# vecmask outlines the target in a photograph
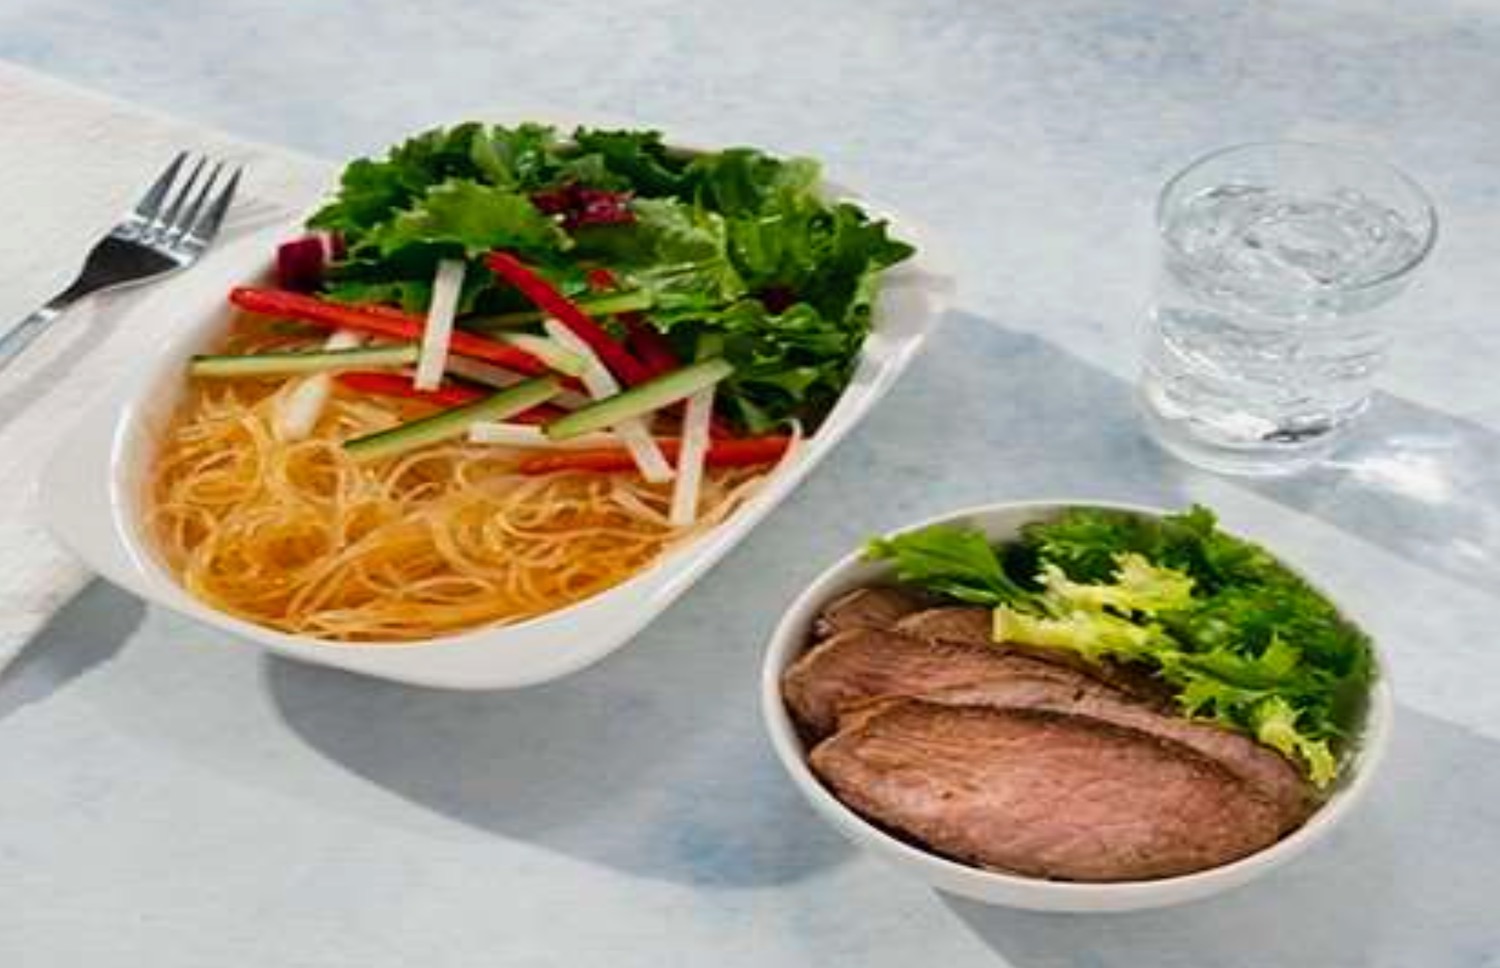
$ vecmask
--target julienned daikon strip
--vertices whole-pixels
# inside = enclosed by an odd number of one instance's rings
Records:
[[[655,483],[665,482],[674,478],[673,470],[656,443],[644,421],[637,417],[629,417],[615,424],[612,428],[621,439],[645,480]],[[563,324],[553,319],[543,321],[543,328],[554,340],[586,360],[586,368],[580,379],[597,402],[619,393],[619,385],[590,347]]]
[[[495,365],[466,357],[450,356],[447,368],[450,374],[497,389],[505,389],[523,382],[528,377]],[[574,390],[564,388],[549,402],[566,410],[575,410],[591,404],[590,398]]]
[[[273,352],[245,355],[202,355],[193,357],[189,364],[189,375],[196,377],[247,378],[264,378],[346,370],[396,368],[417,362],[418,348],[410,343],[393,345],[307,352]]]
[[[288,386],[277,401],[275,426],[279,437],[284,440],[301,440],[311,433],[321,416],[332,394],[333,380],[330,373],[314,374]],[[323,350],[334,351],[357,348],[363,344],[364,336],[351,330],[336,330],[324,343]]]
[[[579,377],[585,370],[585,361],[581,356],[566,349],[553,340],[539,335],[519,333],[502,333],[494,337],[498,340],[523,350],[541,360],[553,369],[568,376]]]
[[[623,445],[618,435],[608,432],[591,433],[565,441],[552,441],[541,428],[533,425],[493,422],[478,422],[469,427],[469,441],[475,443],[541,449],[583,449]]]
[[[710,438],[710,425],[716,384],[696,391],[687,400],[683,417],[682,444],[676,468],[677,473],[669,513],[669,523],[674,527],[686,527],[696,521],[704,462]]]
[[[706,453],[712,434],[713,405],[717,383],[700,388],[688,397],[683,410],[682,427],[682,444],[676,464],[677,475],[669,511],[669,523],[676,527],[686,527],[696,520]],[[670,366],[673,354],[663,337],[642,319],[632,319],[627,322],[633,340],[639,343],[645,359]],[[722,339],[715,335],[701,337],[697,349],[697,360],[701,362],[722,354]]]
[[[448,358],[454,321],[461,292],[466,264],[457,260],[444,259],[438,262],[421,345],[421,352],[413,382],[417,390],[434,390],[440,385]]]

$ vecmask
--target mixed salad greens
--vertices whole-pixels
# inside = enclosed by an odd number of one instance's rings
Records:
[[[995,640],[1072,651],[1091,661],[1114,660],[1142,663],[1172,687],[1181,712],[1247,733],[1299,763],[1315,786],[1325,787],[1337,776],[1339,745],[1361,716],[1374,671],[1368,637],[1340,615],[1327,599],[1258,546],[1221,532],[1211,511],[1197,505],[1187,512],[1157,519],[1114,510],[1074,509],[1054,521],[1027,526],[1019,540],[996,547],[977,529],[941,525],[870,542],[868,557],[893,561],[898,579],[955,600],[994,608]]]
[[[544,316],[535,303],[490,261],[496,251],[512,256],[623,342],[642,322],[666,341],[658,350],[683,361],[698,358],[705,337],[734,369],[718,389],[725,415],[741,431],[759,435],[798,420],[814,425],[846,385],[870,325],[875,276],[914,251],[856,205],[824,198],[815,161],[783,160],[747,147],[698,154],[669,147],[655,131],[576,130],[566,136],[550,126],[467,123],[414,136],[379,159],[359,159],[346,166],[337,196],[311,218],[310,227],[333,233],[339,243],[324,272],[305,273],[305,289],[342,303],[398,305],[411,313],[423,312],[432,301],[434,272],[443,259],[467,263],[456,309],[459,330],[491,332],[535,324]]]

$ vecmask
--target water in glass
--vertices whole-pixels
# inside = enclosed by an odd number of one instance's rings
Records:
[[[1390,326],[1382,307],[1398,293],[1405,271],[1422,257],[1428,230],[1397,209],[1349,185],[1314,193],[1297,192],[1272,185],[1228,182],[1203,187],[1163,205],[1161,217],[1163,256],[1157,299],[1149,321],[1142,388],[1147,415],[1162,443],[1197,463],[1231,472],[1280,473],[1298,469],[1323,454],[1339,430],[1364,409],[1387,348]]]

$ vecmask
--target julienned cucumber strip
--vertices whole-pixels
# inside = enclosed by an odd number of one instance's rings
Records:
[[[583,299],[575,300],[579,309],[591,316],[609,316],[623,313],[645,311],[653,306],[652,294],[642,290]],[[534,324],[545,318],[545,314],[535,309],[498,315],[461,320],[462,327],[481,331],[501,330]]]
[[[199,355],[192,358],[189,365],[189,374],[196,377],[270,377],[313,373],[349,369],[373,369],[401,367],[416,362],[420,349],[414,344],[305,352],[276,352],[247,355]]]
[[[358,460],[371,460],[397,455],[416,448],[450,439],[463,437],[472,423],[484,421],[498,421],[525,411],[549,400],[561,390],[560,382],[551,376],[529,380],[471,404],[451,409],[384,431],[347,441],[343,445],[346,453]]]
[[[695,392],[722,380],[733,372],[733,366],[721,358],[715,358],[677,370],[585,407],[550,423],[544,429],[548,437],[555,440],[563,440],[616,425],[624,420],[650,413],[686,398]]]

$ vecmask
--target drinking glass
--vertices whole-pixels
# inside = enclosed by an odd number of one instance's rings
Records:
[[[1324,457],[1368,403],[1395,325],[1391,304],[1430,252],[1437,234],[1437,216],[1425,192],[1408,176],[1378,159],[1341,148],[1307,143],[1280,142],[1243,145],[1212,153],[1186,168],[1163,187],[1156,210],[1161,252],[1158,284],[1146,334],[1140,396],[1147,422],[1159,443],[1187,461],[1220,472],[1266,475],[1293,473]]]

